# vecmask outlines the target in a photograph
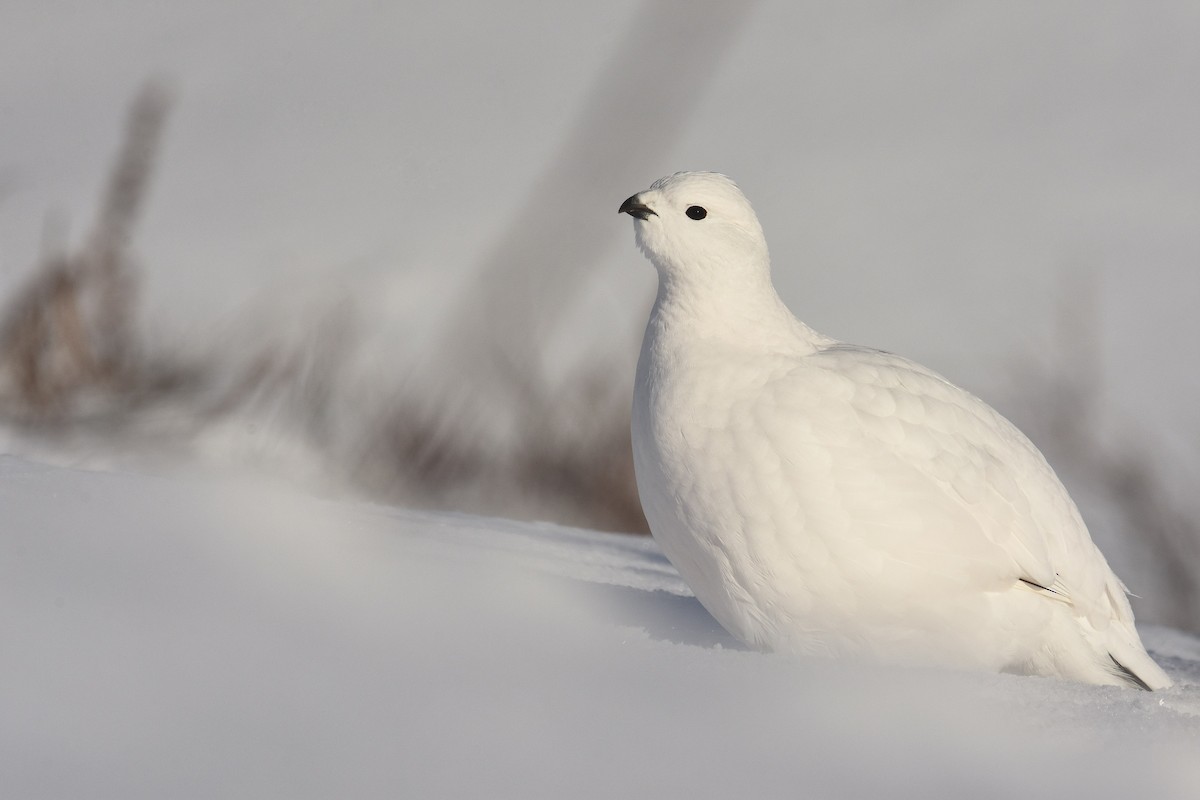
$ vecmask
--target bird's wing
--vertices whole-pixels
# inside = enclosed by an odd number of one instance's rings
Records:
[[[916,363],[886,352],[836,344],[807,357],[772,385],[775,407],[789,410],[786,436],[789,451],[802,452],[807,442],[828,459],[826,501],[836,503],[842,519],[895,552],[897,559],[914,547],[945,555],[949,568],[971,572],[969,580],[1013,584],[1020,580],[1058,595],[1102,628],[1113,618],[1131,617],[1123,588],[1092,541],[1074,504],[1040,451],[1012,424],[984,402]]]

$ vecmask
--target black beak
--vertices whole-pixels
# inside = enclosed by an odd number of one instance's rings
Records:
[[[657,213],[640,201],[640,195],[635,194],[624,201],[621,205],[618,213],[627,213],[641,220],[645,220]]]

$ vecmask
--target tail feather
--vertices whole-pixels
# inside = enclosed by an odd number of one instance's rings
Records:
[[[1162,669],[1147,653],[1134,632],[1133,641],[1128,641],[1118,635],[1109,636],[1107,652],[1113,666],[1112,672],[1116,677],[1132,686],[1149,691],[1169,688],[1173,682]]]
[[[1139,688],[1148,691],[1153,691],[1152,687],[1131,670],[1119,661],[1109,652],[1109,656],[1115,668],[1115,671],[1118,677],[1126,681],[1136,688]]]

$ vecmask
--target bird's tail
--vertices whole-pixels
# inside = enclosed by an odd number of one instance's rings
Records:
[[[1112,662],[1112,674],[1120,680],[1134,687],[1150,691],[1168,688],[1173,684],[1165,672],[1149,655],[1141,643],[1132,625],[1117,624],[1110,627],[1107,644],[1108,654]]]

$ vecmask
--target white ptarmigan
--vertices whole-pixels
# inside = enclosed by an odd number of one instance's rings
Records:
[[[635,218],[636,242],[658,271],[659,286],[640,354],[633,401],[632,438],[637,484],[653,535],[705,608],[734,636],[753,647],[770,651],[1057,676],[1084,682],[1160,689],[1172,683],[1139,641],[1125,589],[1093,542],[1072,500],[1039,451],[1019,430],[984,402],[913,361],[882,351],[837,342],[810,329],[791,314],[774,291],[765,236],[751,206],[732,179],[716,173],[682,173],[661,179],[619,207]]]

